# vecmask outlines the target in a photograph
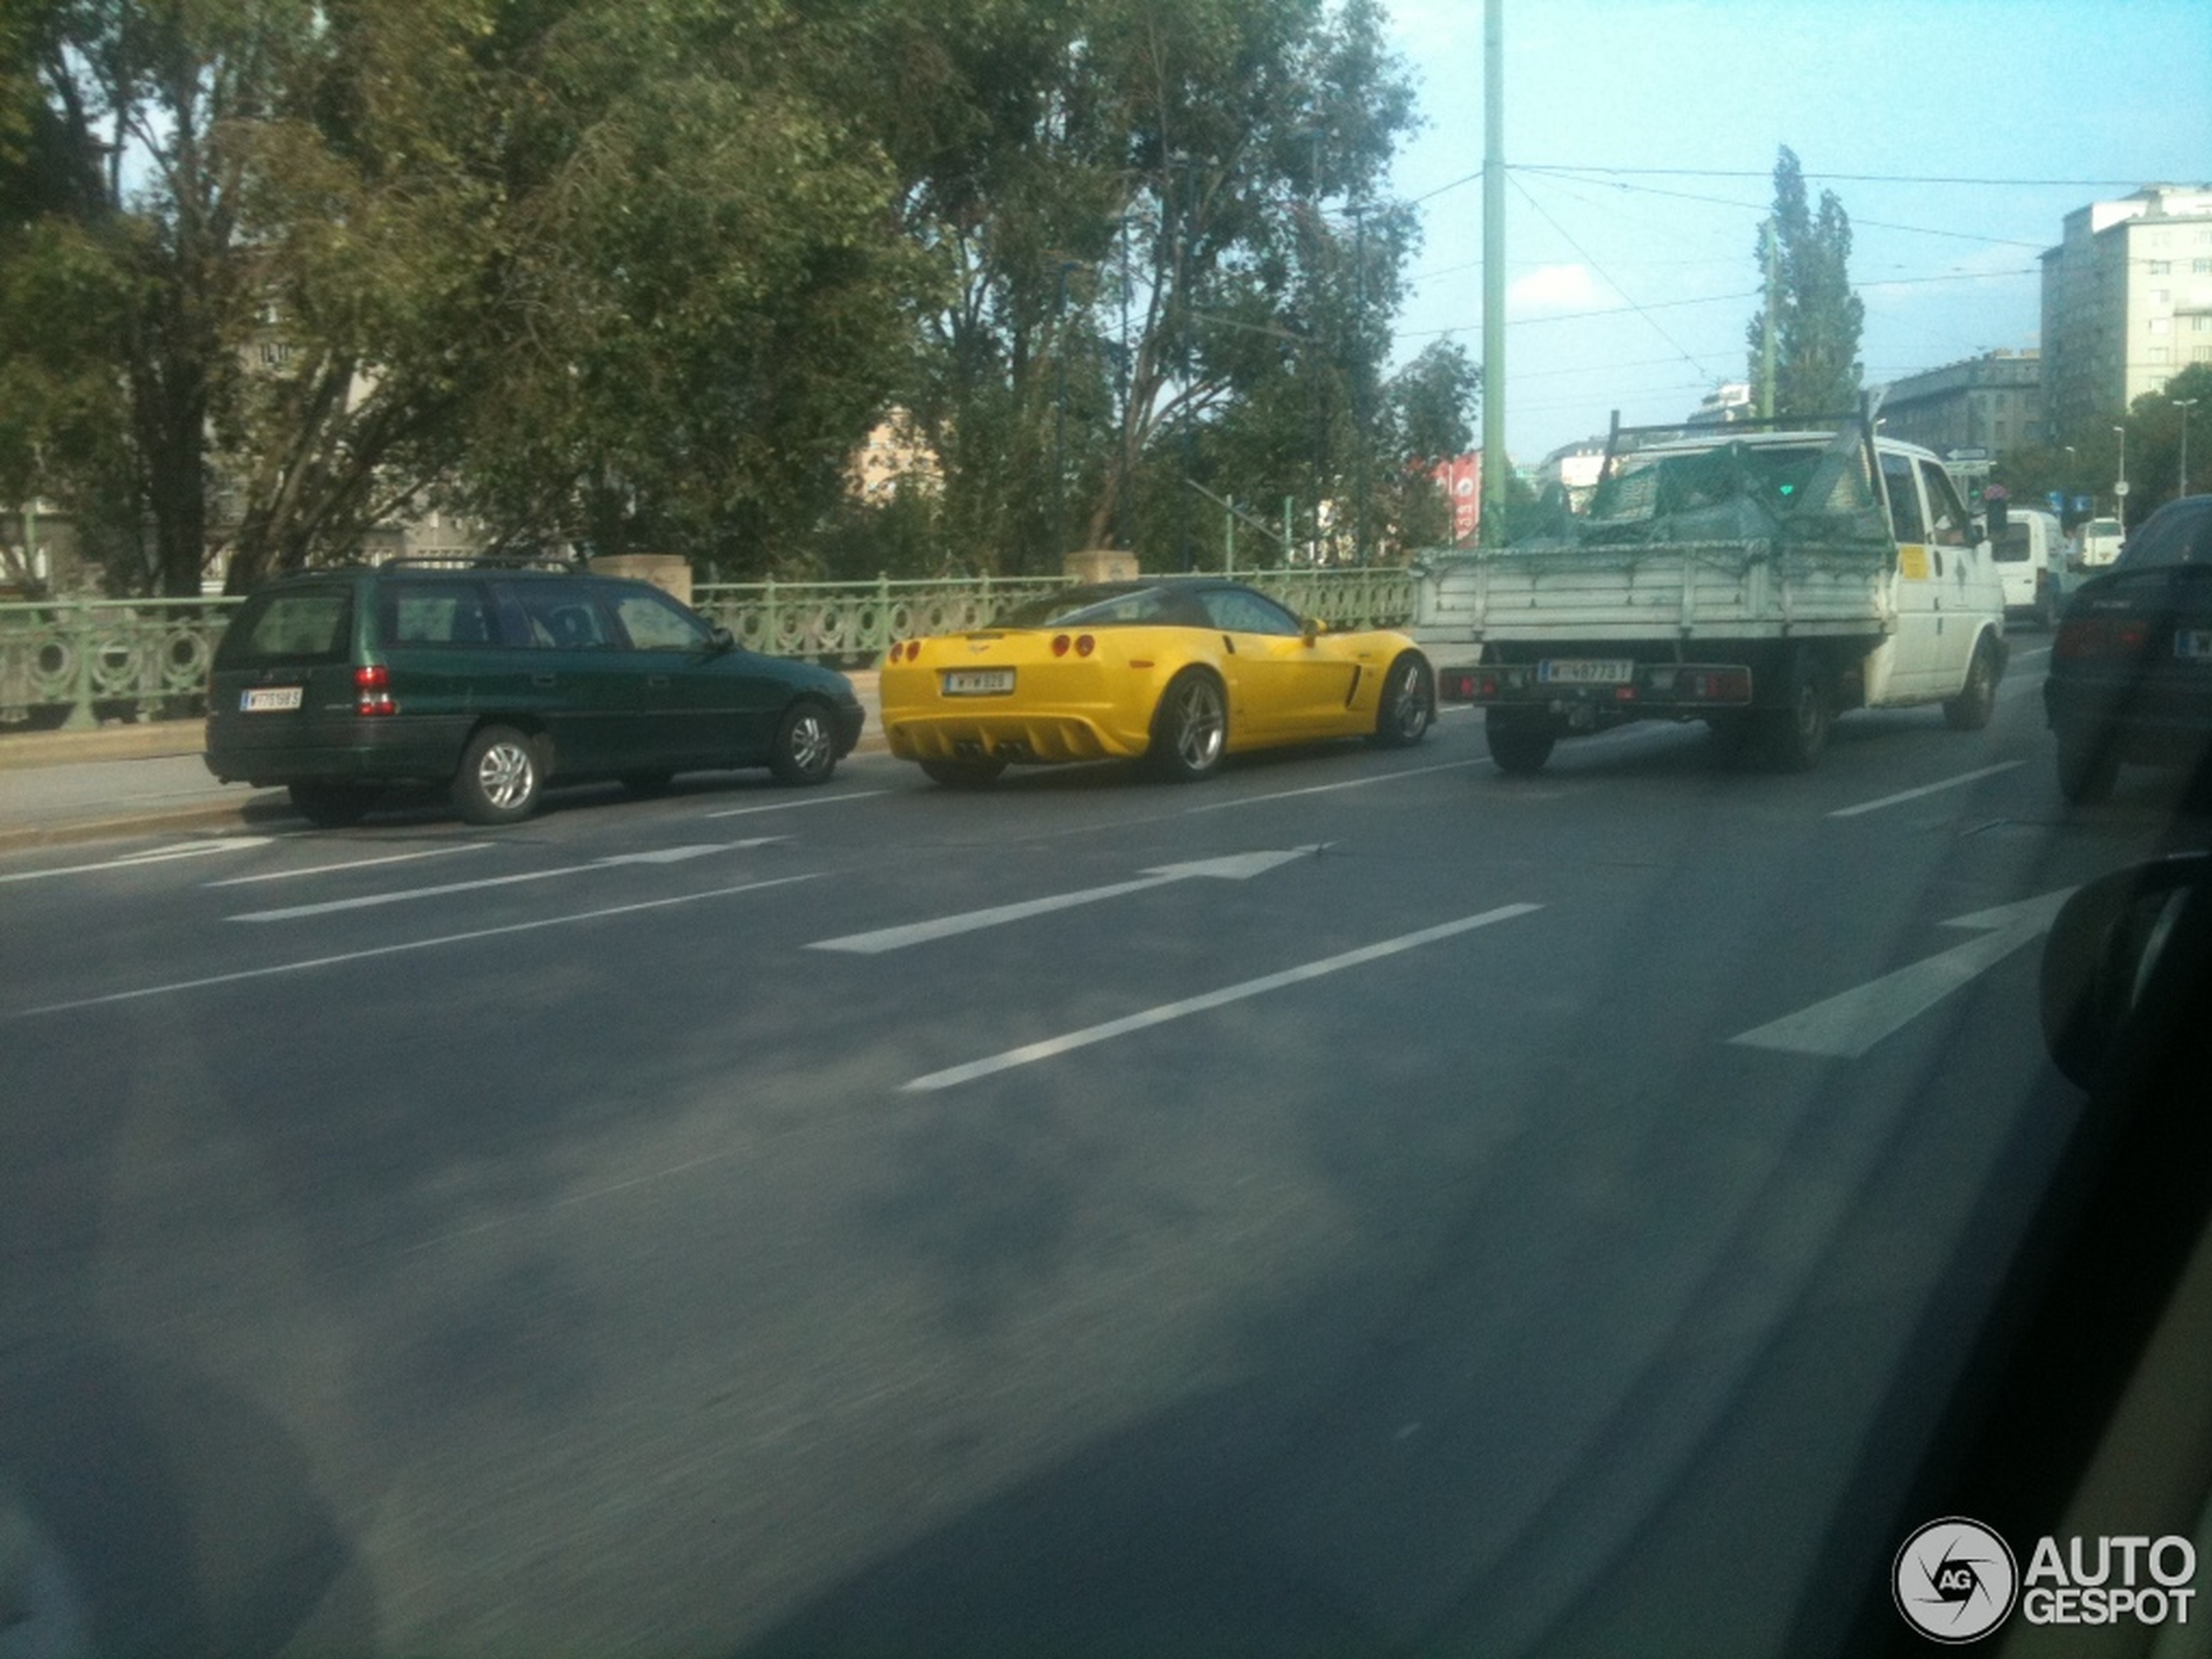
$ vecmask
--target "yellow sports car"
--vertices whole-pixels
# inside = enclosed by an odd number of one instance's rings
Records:
[[[1421,651],[1406,636],[1387,631],[1328,631],[1251,588],[1222,579],[1159,578],[1077,587],[1023,606],[988,630],[897,642],[887,655],[880,676],[881,720],[893,754],[918,761],[930,778],[952,786],[988,784],[1008,765],[1142,757],[1167,779],[1189,782],[1212,775],[1231,752],[1361,734],[1386,747],[1420,743],[1434,716],[1433,671]]]

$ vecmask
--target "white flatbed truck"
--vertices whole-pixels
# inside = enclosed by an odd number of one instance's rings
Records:
[[[1727,749],[1784,771],[1816,765],[1837,714],[1855,708],[1940,705],[1951,726],[1974,731],[1987,725],[2006,658],[2003,583],[1979,521],[1971,517],[1942,462],[1930,451],[1878,435],[1865,413],[1814,430],[1615,428],[1590,511],[1507,547],[1431,553],[1416,564],[1413,635],[1435,664],[1440,698],[1484,706],[1492,758],[1508,774],[1541,772],[1560,738],[1649,719],[1707,721]]]

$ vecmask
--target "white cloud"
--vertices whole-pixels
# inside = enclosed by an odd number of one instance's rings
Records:
[[[1542,266],[1511,283],[1507,298],[1509,313],[1569,310],[1597,305],[1600,293],[1587,267],[1580,264]]]

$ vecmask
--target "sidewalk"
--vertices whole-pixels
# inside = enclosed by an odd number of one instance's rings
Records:
[[[198,720],[105,725],[93,731],[10,732],[0,727],[0,851],[158,831],[225,830],[268,823],[298,824],[285,792],[217,782],[202,761],[203,726]],[[867,715],[857,753],[885,750],[874,671],[848,674]]]

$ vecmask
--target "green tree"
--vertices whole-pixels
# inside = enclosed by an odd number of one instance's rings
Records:
[[[1073,0],[1058,9],[974,0],[916,25],[930,46],[898,53],[911,84],[939,92],[934,121],[917,122],[893,145],[909,184],[900,198],[910,231],[944,273],[947,302],[921,316],[912,404],[946,466],[946,531],[965,556],[1009,569],[1043,569],[1061,545],[1136,545],[1154,564],[1179,562],[1203,506],[1185,477],[1246,499],[1338,495],[1357,469],[1348,435],[1380,413],[1374,379],[1411,235],[1411,217],[1372,203],[1396,140],[1414,118],[1405,70],[1383,48],[1380,13],[1366,0]]]
[[[1775,273],[1771,309],[1775,346],[1771,413],[1779,415],[1831,415],[1849,409],[1856,402],[1861,382],[1860,346],[1865,304],[1851,289],[1847,268],[1852,237],[1848,215],[1833,191],[1822,192],[1817,212],[1810,206],[1799,159],[1788,146],[1781,147],[1774,171],[1774,202],[1756,250],[1762,282],[1765,284],[1770,257]],[[1770,307],[1763,303],[1749,324],[1750,376],[1754,387],[1765,387],[1764,362]]]
[[[2134,524],[2182,493],[2182,429],[2186,417],[2188,431],[2189,493],[2200,496],[2212,490],[2212,363],[2191,363],[2155,392],[2146,392],[2128,408],[2128,523]]]
[[[1458,342],[1447,338],[1433,342],[1394,376],[1386,389],[1386,454],[1390,461],[1384,507],[1388,528],[1384,544],[1394,556],[1449,542],[1453,506],[1433,475],[1433,463],[1472,448],[1481,388],[1481,370]]]
[[[274,569],[352,552],[368,527],[426,502],[467,509],[508,543],[668,549],[758,568],[837,496],[841,462],[885,397],[916,275],[886,207],[895,183],[878,138],[843,97],[850,21],[759,0],[357,0],[327,7],[302,0],[78,0],[44,7],[11,59],[37,84],[33,111],[58,132],[11,123],[16,150],[40,141],[70,187],[28,205],[0,252],[0,291],[38,301],[19,327],[55,345],[49,381],[119,388],[137,488],[153,529],[158,586],[196,592],[213,529],[226,535],[233,586]]]

